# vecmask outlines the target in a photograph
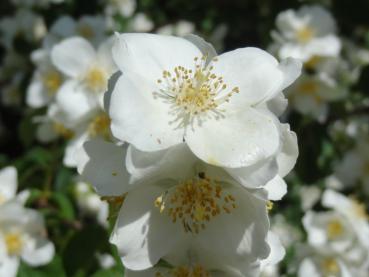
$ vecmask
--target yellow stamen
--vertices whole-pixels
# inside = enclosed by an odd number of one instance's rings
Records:
[[[322,267],[323,271],[327,274],[336,274],[340,272],[340,270],[339,266],[337,262],[334,258],[327,258],[322,261]]]
[[[327,234],[329,239],[335,239],[340,236],[344,233],[344,229],[341,222],[339,220],[335,219],[329,221],[327,225]]]
[[[9,233],[5,235],[5,242],[7,249],[8,254],[11,255],[18,255],[21,253],[23,246],[23,242],[21,237],[19,233]]]
[[[154,204],[160,211],[162,214],[166,210],[173,223],[180,221],[185,231],[186,232],[197,233],[205,228],[207,222],[222,213],[231,213],[236,207],[236,200],[233,195],[225,193],[218,182],[207,177],[202,171],[199,175],[194,178],[181,182],[173,189],[162,194],[156,199]]]
[[[98,67],[92,67],[87,73],[84,79],[84,81],[86,85],[90,90],[95,91],[104,91],[107,87],[107,76],[106,72],[102,69]]]
[[[70,139],[74,137],[74,132],[71,130],[67,128],[62,124],[56,122],[52,124],[55,132],[61,136],[66,139]]]
[[[110,119],[106,113],[101,113],[92,120],[89,125],[88,130],[89,133],[91,137],[94,137],[99,136],[104,138],[107,140],[109,140],[111,136],[110,129],[110,124],[111,120]]]
[[[84,25],[86,24],[78,26],[77,31],[81,36],[87,39],[91,39],[94,35],[94,31],[92,29],[89,25]]]
[[[315,33],[315,32],[312,28],[308,26],[305,26],[296,31],[296,36],[297,40],[301,43],[308,43],[314,37]]]
[[[44,85],[48,92],[51,95],[55,93],[61,85],[62,81],[62,78],[60,73],[54,70],[51,70],[44,75],[42,80]]]

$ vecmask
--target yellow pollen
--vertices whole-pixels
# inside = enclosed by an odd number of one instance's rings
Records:
[[[161,213],[166,212],[171,219],[173,223],[180,222],[186,232],[198,233],[207,226],[205,224],[215,217],[222,213],[230,214],[236,207],[236,200],[233,195],[225,193],[218,182],[207,177],[202,171],[199,175],[194,178],[179,183],[176,187],[171,190],[167,191],[156,199],[154,204],[159,209]]]
[[[125,199],[126,195],[127,194],[124,194],[120,196],[103,196],[102,195],[101,200],[106,201],[110,204],[115,205],[122,205]]]
[[[322,58],[323,57],[318,56],[314,56],[312,57],[308,60],[308,61],[304,63],[305,68],[312,69],[313,69],[321,62]]]
[[[94,118],[90,123],[88,129],[88,131],[91,137],[95,137],[98,136],[102,137],[107,140],[109,140],[111,136],[110,129],[110,119],[106,113],[102,113]]]
[[[77,32],[83,37],[87,39],[91,39],[94,35],[94,32],[90,26],[86,25],[81,25],[77,28]]]
[[[274,203],[271,201],[267,201],[266,207],[267,209],[267,211],[271,211],[273,209]]]
[[[154,98],[161,98],[169,103],[173,104],[173,109],[180,112],[181,115],[186,117],[183,123],[187,123],[192,120],[194,116],[210,111],[217,113],[222,112],[217,108],[223,103],[229,101],[232,95],[239,92],[239,88],[236,87],[229,89],[221,76],[217,76],[212,72],[214,68],[212,65],[217,60],[213,58],[211,65],[206,65],[207,56],[200,57],[202,58],[197,57],[194,59],[195,65],[195,70],[187,69],[181,66],[176,66],[171,73],[165,69],[162,74],[162,78],[158,79],[157,82],[161,88],[158,92],[154,92]]]
[[[160,273],[158,271],[155,275],[155,277],[210,277],[210,273],[204,269],[201,265],[197,265],[190,267],[186,266],[182,266],[176,267],[170,270],[169,275],[170,276],[164,276]]]
[[[327,258],[322,261],[322,267],[323,271],[327,274],[336,274],[340,272],[340,269],[338,264],[336,260],[332,258]]]
[[[334,239],[340,236],[344,233],[344,229],[340,221],[336,219],[332,219],[334,220],[329,221],[327,225],[327,234],[329,239]]]
[[[5,235],[5,242],[7,249],[8,254],[11,255],[18,255],[21,253],[23,246],[23,242],[21,238],[20,234],[16,233],[9,233]]]
[[[296,31],[296,36],[297,40],[301,43],[308,43],[314,36],[315,32],[311,27],[305,26]]]
[[[92,67],[87,73],[84,79],[84,81],[87,87],[93,91],[102,91],[106,89],[107,85],[107,77],[106,73],[103,69],[96,67]]]
[[[54,70],[51,70],[44,75],[42,80],[45,87],[47,89],[48,93],[52,95],[53,94],[57,91],[60,86],[62,82],[62,78],[60,73]]]
[[[313,97],[319,104],[322,100],[321,96],[318,94],[319,90],[319,86],[315,81],[311,80],[312,81],[305,81],[301,83],[298,87],[298,91],[297,92],[302,94],[305,95],[309,95]]]
[[[52,124],[55,132],[61,136],[66,139],[70,139],[74,137],[74,132],[71,130],[67,128],[62,124],[56,122]]]

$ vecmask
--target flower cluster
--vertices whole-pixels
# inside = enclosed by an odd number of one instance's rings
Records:
[[[218,56],[213,47],[199,37],[192,35],[185,38],[146,34],[117,34],[112,52],[114,61],[120,70],[111,81],[111,86],[105,96],[105,107],[111,120],[111,130],[114,137],[125,144],[106,142],[97,138],[84,144],[84,149],[78,156],[79,172],[94,185],[98,193],[116,205],[121,205],[110,241],[117,246],[128,276],[212,276],[217,272],[223,276],[249,276],[260,270],[260,265],[270,255],[270,246],[267,240],[269,230],[268,211],[272,204],[271,200],[279,200],[286,193],[286,185],[282,178],[293,168],[298,154],[296,137],[287,124],[281,124],[277,117],[285,108],[285,102],[281,92],[300,75],[300,63],[291,59],[279,63],[269,54],[257,48],[241,48]],[[162,267],[158,261],[167,263],[169,267]],[[282,258],[277,255],[269,263]]]

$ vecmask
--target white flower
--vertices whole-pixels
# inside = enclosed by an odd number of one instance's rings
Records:
[[[87,40],[95,46],[101,44],[107,38],[106,34],[107,28],[104,17],[100,16],[83,16],[76,21],[72,18],[68,16],[62,16],[56,20],[51,27],[49,33],[45,37],[43,43],[43,48],[47,49],[51,49],[54,45],[64,39],[74,36],[81,36]]]
[[[158,28],[157,32],[158,34],[167,35],[183,36],[194,33],[195,31],[195,27],[194,23],[188,21],[182,20],[180,20],[174,24],[168,24]]]
[[[115,14],[119,14],[125,17],[129,17],[129,16],[133,15],[137,5],[136,0],[107,0],[107,3],[105,8],[105,12],[108,16],[112,16]]]
[[[360,138],[355,147],[351,150],[345,153],[341,161],[336,165],[335,172],[335,176],[341,181],[343,185],[347,187],[351,187],[360,181],[361,184],[366,191],[368,191],[369,183],[369,147],[367,138]]]
[[[321,194],[321,189],[320,191],[319,187],[312,185],[308,185],[310,186],[301,186],[299,190],[300,197],[301,201],[301,208],[305,211],[310,209],[317,203],[320,198]]]
[[[194,156],[185,144],[153,153],[141,152],[130,145],[126,160],[127,172],[124,168],[122,159],[125,155],[125,148],[106,142],[95,140],[85,144],[85,155],[79,162],[79,170],[95,187],[98,193],[117,202],[123,202],[111,240],[117,246],[123,262],[127,268],[138,270],[146,269],[154,265],[162,258],[174,251],[180,255],[186,247],[192,247],[201,255],[215,254],[226,263],[230,263],[245,260],[245,264],[267,257],[269,253],[269,248],[265,241],[269,225],[266,212],[267,197],[264,191],[240,186],[225,170],[203,163]],[[223,240],[218,238],[228,238]]]
[[[16,275],[20,259],[24,262],[31,266],[38,266],[47,264],[53,259],[54,253],[54,246],[51,242],[47,240],[45,230],[43,218],[39,213],[33,210],[24,208],[17,202],[10,202],[0,206],[0,276],[15,277]]]
[[[28,87],[27,91],[26,100],[27,104],[31,107],[36,108],[42,107],[48,104],[53,98],[55,94],[63,83],[64,79],[63,75],[52,65],[48,51],[44,49],[38,49],[32,53],[31,57],[32,61],[36,64],[37,68],[34,72],[32,79]]]
[[[101,200],[99,196],[95,193],[90,185],[84,182],[77,182],[76,184],[75,193],[77,200],[78,207],[85,213],[89,215],[96,216],[98,222],[102,225],[107,227],[108,223],[107,218],[108,218],[109,210],[108,203]]]
[[[147,32],[152,30],[154,26],[154,24],[153,22],[146,14],[142,13],[136,13],[134,17],[130,20],[128,29],[134,32]]]
[[[278,32],[272,33],[277,42],[278,53],[281,58],[293,57],[294,58],[300,59],[305,62],[314,57],[338,56],[341,48],[341,43],[339,39],[335,34],[336,29],[336,25],[334,20],[330,13],[320,6],[303,6],[298,11],[290,10],[285,11],[279,14],[276,21]]]
[[[45,24],[42,17],[34,13],[30,10],[26,9],[18,9],[16,13],[13,17],[5,17],[0,20],[0,30],[1,34],[0,39],[0,43],[4,45],[8,49],[13,48],[13,41],[16,36],[20,36],[29,42],[35,42],[41,39],[46,33],[46,29]]]
[[[276,234],[271,231],[269,231],[267,236],[267,240],[268,244],[270,247],[270,252],[269,256],[265,259],[260,261],[260,263],[261,269],[260,267],[261,275],[263,277],[275,277],[279,276],[278,269],[278,264],[284,257],[286,252],[279,238]]]
[[[351,199],[342,194],[339,193],[332,190],[326,190],[323,194],[322,198],[322,202],[323,206],[333,209],[343,215],[348,220],[352,227],[355,231],[361,244],[369,249],[369,228],[368,215],[364,204],[359,202],[355,199]]]
[[[119,34],[112,52],[114,60],[123,74],[118,80],[111,95],[107,95],[108,102],[107,109],[112,120],[111,128],[114,136],[122,141],[127,141],[142,151],[154,151],[167,148],[185,141],[190,148],[198,157],[211,164],[232,167],[250,166],[273,157],[280,147],[280,135],[278,119],[265,107],[265,103],[273,98],[296,79],[300,72],[300,63],[290,60],[280,64],[271,56],[258,48],[242,48],[216,57],[213,49],[200,38],[190,41],[176,37],[146,34]]]
[[[329,103],[343,98],[346,94],[346,90],[337,85],[328,83],[320,77],[316,76],[303,75],[286,91],[286,95],[287,95],[291,102],[291,106],[299,112],[305,115],[309,115],[316,119],[320,121],[325,121],[328,114],[329,107]]]

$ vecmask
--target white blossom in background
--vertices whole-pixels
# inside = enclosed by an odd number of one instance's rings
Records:
[[[49,51],[45,49],[39,49],[34,51],[31,55],[31,59],[36,66],[36,70],[34,71],[32,79],[27,89],[26,96],[26,101],[27,105],[33,108],[39,108],[47,105],[53,100],[56,93],[64,81],[64,77],[62,73],[51,63]]]
[[[109,210],[108,204],[106,201],[102,201],[98,195],[94,191],[92,187],[88,184],[80,181],[76,183],[75,191],[74,191],[78,206],[84,214],[96,217],[97,221],[103,226],[107,227],[108,223],[107,218],[108,220]]]
[[[275,41],[275,45],[271,47],[277,50],[279,57],[283,59],[289,57],[300,59],[304,62],[306,62],[315,57],[335,57],[339,55],[341,48],[341,43],[336,34],[336,24],[331,14],[321,6],[313,5],[315,6],[303,6],[297,11],[291,9],[282,12],[278,15],[276,20],[277,30],[272,33]]]
[[[45,35],[47,31],[45,24],[42,17],[27,9],[18,9],[15,15],[1,18],[0,23],[0,42],[5,48],[10,49],[14,47],[13,43],[16,36],[20,36],[28,42],[31,43],[35,43],[41,40]]]
[[[105,15],[109,17],[111,17],[117,14],[125,17],[129,17],[133,15],[136,9],[137,4],[135,0],[106,0],[105,9]]]
[[[98,136],[107,139],[111,138],[109,127],[110,120],[103,110],[103,96],[107,88],[109,78],[117,70],[111,56],[111,48],[112,42],[109,38],[105,41],[96,49],[86,40],[80,37],[73,37],[64,40],[54,46],[51,52],[51,57],[52,67],[56,69],[63,81],[61,84],[58,84],[59,89],[54,93],[54,100],[49,104],[47,115],[39,120],[41,124],[38,130],[38,136],[40,140],[46,142],[61,136],[68,139],[68,144],[65,150],[64,165],[75,168],[76,164],[74,154],[78,148],[82,146],[83,142],[90,138]]]
[[[95,16],[86,15],[82,16],[77,20],[67,15],[65,15],[60,17],[52,24],[48,33],[45,37],[43,41],[43,48],[50,50],[57,43],[64,39],[75,36],[79,36],[84,38],[94,45],[95,47],[101,44],[105,40],[107,39],[107,26],[104,17],[99,15]]]
[[[274,100],[281,91],[292,83],[300,73],[301,64],[290,59],[279,64],[274,58],[262,50],[254,48],[244,48],[217,56],[214,49],[200,38],[193,36],[188,40],[176,37],[145,34],[118,34],[113,51],[113,58],[118,67],[124,74],[120,76],[108,98],[107,110],[112,121],[111,129],[114,136],[121,141],[127,141],[142,151],[154,151],[168,148],[184,141],[196,155],[208,163],[235,168],[260,164],[273,158],[280,148],[280,127],[278,119],[267,107],[273,99],[274,108],[284,109],[286,103]],[[236,128],[238,133],[232,132]]]
[[[318,76],[313,76],[304,74],[289,88],[287,89],[285,93],[289,100],[293,109],[297,110],[300,114],[308,115],[321,122],[325,121],[329,112],[329,102],[337,101],[343,98],[347,95],[347,91],[345,88],[335,84],[331,84]]]
[[[146,14],[142,13],[136,13],[132,18],[129,23],[128,29],[133,32],[147,32],[151,31],[154,27],[154,23],[153,22]]]
[[[25,263],[33,267],[44,265],[50,262],[53,258],[55,250],[53,245],[47,238],[46,230],[44,226],[44,221],[40,213],[34,210],[25,208],[19,203],[15,201],[12,201],[0,206],[0,276],[16,277],[20,260]]]
[[[355,147],[344,154],[341,161],[339,161],[335,168],[334,176],[346,187],[352,187],[356,184],[361,184],[365,192],[369,192],[369,143],[368,145],[369,138],[365,136],[361,135],[359,137]]]
[[[156,33],[164,35],[168,35],[183,36],[194,33],[195,31],[195,27],[194,23],[184,20],[179,20],[179,21],[173,24],[168,24],[161,27],[157,29]]]

